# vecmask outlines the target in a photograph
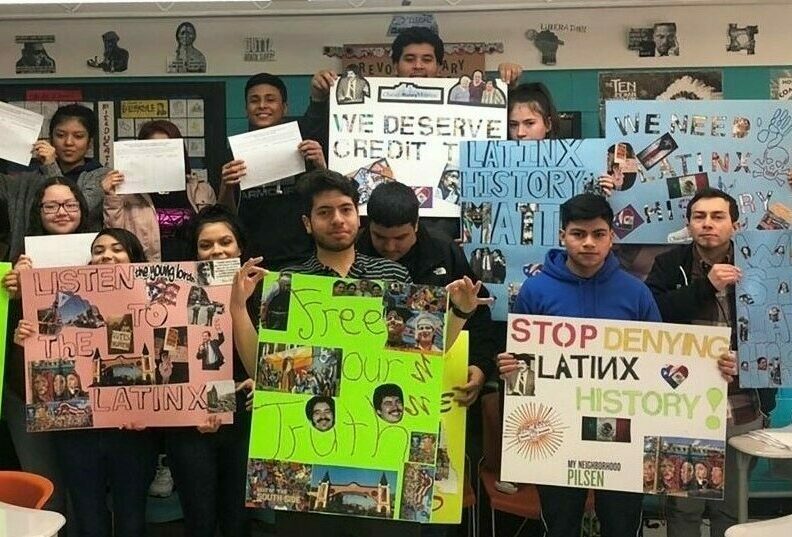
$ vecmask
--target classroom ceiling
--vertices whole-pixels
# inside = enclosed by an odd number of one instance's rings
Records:
[[[135,17],[182,17],[260,15],[264,16],[363,13],[390,13],[462,11],[490,11],[528,9],[564,9],[600,7],[650,7],[682,5],[710,5],[731,6],[749,4],[787,4],[790,0],[457,0],[274,0],[240,1],[236,0],[196,2],[180,0],[155,2],[151,1],[88,0],[81,2],[55,2],[44,0],[0,0],[0,15],[6,18],[47,18],[67,16],[76,18]]]

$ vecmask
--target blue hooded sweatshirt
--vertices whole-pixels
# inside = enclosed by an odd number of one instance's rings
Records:
[[[608,255],[602,268],[591,278],[581,278],[570,271],[566,264],[568,255],[566,250],[554,249],[547,253],[542,271],[538,275],[528,278],[521,287],[514,309],[514,313],[566,317],[661,322],[661,317],[653,296],[644,283],[621,268],[616,257],[612,252]]]

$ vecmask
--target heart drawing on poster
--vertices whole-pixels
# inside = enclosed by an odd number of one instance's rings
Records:
[[[688,368],[683,365],[677,366],[669,364],[661,368],[661,376],[674,390],[678,387],[688,378],[689,372]]]

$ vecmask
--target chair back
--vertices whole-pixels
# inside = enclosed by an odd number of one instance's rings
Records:
[[[41,509],[44,504],[49,500],[54,490],[54,484],[47,478],[33,473],[13,471],[0,471],[0,501],[9,504],[21,507],[36,509]]]

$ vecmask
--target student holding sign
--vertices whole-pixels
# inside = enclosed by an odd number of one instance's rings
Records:
[[[558,114],[549,91],[543,84],[538,82],[521,84],[509,92],[508,113],[508,140],[542,140],[548,138],[553,139],[558,138],[559,120]]]
[[[189,250],[185,236],[185,227],[200,209],[216,202],[215,192],[208,182],[191,172],[188,155],[185,149],[186,190],[167,192],[128,194],[117,195],[116,190],[123,181],[123,175],[116,171],[111,172],[110,176],[121,181],[113,181],[111,192],[104,198],[104,221],[106,226],[128,229],[138,236],[150,261],[185,261]],[[138,140],[171,139],[181,139],[182,135],[177,126],[166,120],[153,120],[142,125],[138,136]]]
[[[515,313],[584,318],[597,318],[642,321],[660,321],[660,315],[650,291],[642,282],[624,271],[611,250],[613,239],[613,211],[603,197],[592,194],[579,194],[560,206],[561,220],[560,238],[566,250],[553,249],[546,255],[543,272],[526,280],[521,287],[515,308]],[[580,534],[582,517],[588,492],[585,488],[577,488],[542,485],[538,486],[546,537],[566,537]],[[595,502],[596,514],[601,524],[602,534],[611,537],[625,537],[637,535],[641,530],[643,494],[597,490]],[[512,353],[498,354],[499,367],[502,378],[507,380],[517,373],[519,366]]]
[[[698,192],[689,202],[686,209],[687,229],[693,240],[692,244],[678,246],[656,258],[646,282],[654,295],[664,321],[684,324],[727,325],[731,327],[731,347],[735,350],[737,342],[737,327],[735,311],[735,285],[742,275],[740,269],[734,265],[735,252],[732,237],[739,227],[739,210],[736,200],[724,192],[716,189],[705,189]],[[667,498],[666,513],[669,535],[681,537],[698,536],[704,514],[710,519],[710,536],[723,537],[727,528],[737,523],[737,486],[726,486],[723,501],[671,497]],[[727,438],[763,427],[763,418],[775,408],[775,390],[739,389],[736,356],[735,352],[725,352],[719,361],[720,370],[729,383],[728,390],[729,415],[727,423]],[[726,476],[737,475],[735,449],[726,446]],[[702,484],[706,476],[707,468],[695,469],[700,489],[710,488]],[[713,467],[713,481],[719,481],[724,469]]]
[[[157,449],[153,433],[132,422],[121,429],[68,430],[47,433],[70,498],[79,535],[89,537],[103,537],[107,535],[134,537],[145,535],[145,513],[148,488],[154,475]],[[91,247],[91,265],[97,265],[145,262],[142,246],[135,236],[124,229],[110,229],[99,232]],[[21,320],[15,333],[15,342],[19,345],[37,332],[34,322]],[[83,395],[82,386],[85,381],[71,371],[64,375],[67,391],[78,396]],[[49,390],[40,378],[34,378],[34,388],[39,388],[37,397],[44,401],[52,401],[55,395],[55,389]],[[22,414],[9,420],[21,419],[24,428],[25,409],[17,407],[10,412]],[[113,513],[107,509],[108,487],[112,498]],[[34,440],[43,433],[22,433]]]

